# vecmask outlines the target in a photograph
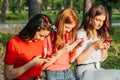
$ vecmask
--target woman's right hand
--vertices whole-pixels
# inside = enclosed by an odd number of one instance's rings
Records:
[[[54,63],[57,59],[58,58],[57,55],[52,55],[51,58],[48,58],[49,61],[44,63],[42,67],[43,70],[45,70],[45,68],[46,68]]]
[[[49,60],[41,57],[42,56],[38,56],[34,57],[31,61],[34,65],[41,65],[46,62],[50,61]]]
[[[103,43],[103,41],[99,40],[97,41],[96,41],[91,45],[96,49],[101,49],[105,47],[102,45]]]

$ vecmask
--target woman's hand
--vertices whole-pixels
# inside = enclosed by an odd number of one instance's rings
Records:
[[[93,48],[97,49],[101,49],[104,48],[103,42],[100,40],[95,41],[92,45],[93,47]]]
[[[46,68],[52,64],[57,60],[57,58],[54,54],[51,58],[47,58],[49,59],[49,61],[44,63],[42,67],[42,70],[46,70],[44,69]]]
[[[71,44],[67,45],[67,48],[68,52],[71,51],[75,48],[82,46],[83,42],[84,44],[84,39],[83,38],[79,38]]]
[[[110,43],[108,42],[104,43],[103,42],[103,47],[104,45],[103,49],[108,50],[110,47]]]
[[[34,57],[31,61],[34,65],[42,65],[44,63],[50,61],[47,59],[45,59],[40,56],[38,56]]]

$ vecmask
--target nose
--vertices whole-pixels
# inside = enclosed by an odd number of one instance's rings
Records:
[[[99,24],[99,26],[102,26],[103,24],[102,20]]]

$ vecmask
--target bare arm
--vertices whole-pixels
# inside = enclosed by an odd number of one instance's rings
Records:
[[[77,64],[81,64],[82,63],[89,58],[93,50],[97,49],[101,49],[103,46],[102,45],[102,41],[97,41],[95,42],[87,48],[82,51],[81,53],[76,59]]]
[[[102,53],[101,57],[103,60],[106,59],[107,55],[108,57],[107,51],[110,47],[110,43],[106,42],[108,43],[103,43],[104,48],[101,49]]]
[[[76,54],[76,50],[77,48],[81,48],[82,44],[83,46],[84,40],[85,39],[81,38],[81,42],[77,45],[77,47],[75,43],[74,43],[70,46],[74,46],[72,45],[76,46],[74,49],[73,50],[70,54],[70,63],[74,62],[74,60],[75,60],[77,55]]]
[[[57,60],[62,54],[72,51],[79,43],[83,41],[83,39],[79,38],[81,39],[78,39],[74,42],[71,44],[67,44],[54,55],[53,56],[48,63],[45,63],[42,68],[43,70],[47,67],[49,66]],[[74,55],[73,53],[72,57]]]
[[[44,63],[46,60],[47,59],[41,59],[41,56],[38,56],[34,58],[29,62],[22,66],[18,68],[14,68],[14,65],[5,64],[4,68],[5,76],[7,80],[11,80],[15,78],[16,78],[28,70],[32,67],[36,65],[40,65]]]

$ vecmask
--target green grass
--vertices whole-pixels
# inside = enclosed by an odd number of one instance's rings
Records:
[[[120,13],[113,13],[112,16],[112,22],[116,23],[120,23]]]
[[[28,19],[28,12],[25,12],[13,14],[9,12],[9,14],[8,12],[6,16],[7,20],[6,18],[6,23],[10,23],[11,24],[13,23],[18,24],[16,23],[22,24],[27,23]],[[53,21],[54,21],[59,11],[43,11],[43,13],[48,15],[52,20]],[[112,22],[116,23],[120,23],[120,13],[113,13],[112,16]],[[79,13],[81,14],[78,14],[78,16],[80,20],[81,23],[82,19],[83,13]],[[0,23],[2,23],[1,20]]]
[[[114,42],[116,43],[120,43],[120,27],[112,27],[110,35]]]
[[[113,41],[112,41],[110,49],[108,51],[108,55],[107,59],[103,62],[101,63],[103,68],[108,69],[119,69],[120,71],[120,27],[112,27],[112,30],[110,31],[112,31],[110,35]]]

